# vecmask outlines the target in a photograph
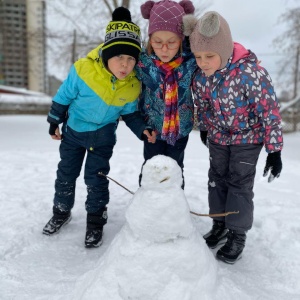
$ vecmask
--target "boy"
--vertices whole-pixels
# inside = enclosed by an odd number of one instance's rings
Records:
[[[140,54],[140,30],[138,26],[131,22],[131,13],[125,8],[119,7],[112,14],[113,20],[107,25],[105,42],[90,52],[86,58],[80,59],[73,65],[68,76],[54,97],[52,106],[47,119],[50,124],[49,133],[54,140],[61,140],[60,151],[61,159],[58,166],[53,209],[53,216],[45,226],[43,230],[43,234],[50,235],[56,233],[71,220],[71,210],[74,204],[76,180],[80,174],[81,168],[86,154],[84,181],[87,186],[87,199],[85,205],[87,213],[87,224],[85,240],[85,247],[99,247],[102,242],[103,227],[107,221],[107,205],[109,201],[108,179],[104,176],[98,176],[99,171],[107,175],[110,169],[109,163],[116,140],[115,132],[118,124],[119,116],[123,119],[128,127],[141,139],[146,139],[150,142],[155,142],[155,133],[147,129],[137,109],[137,101],[140,91],[140,84],[133,70]],[[63,123],[61,135],[58,125]]]

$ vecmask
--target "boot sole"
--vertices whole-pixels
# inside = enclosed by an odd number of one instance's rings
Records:
[[[103,241],[102,239],[101,241],[96,244],[85,244],[85,248],[97,248],[102,245]]]
[[[228,264],[233,264],[237,261],[242,258],[242,253],[240,253],[236,259],[234,259],[226,258],[225,256],[218,254],[216,256],[218,259]]]
[[[227,240],[227,232],[216,242],[218,243],[213,243],[206,240],[206,243],[209,248],[213,249],[220,245],[225,244]]]
[[[100,241],[96,244],[85,242],[85,248],[97,248],[102,245],[103,241],[103,239],[104,231],[102,234],[102,237]]]
[[[43,230],[43,234],[49,236],[51,236],[59,233],[61,229],[71,221],[72,217],[71,214],[70,216],[66,222],[56,231],[52,233]]]
[[[224,245],[226,243],[227,239],[226,235],[225,237],[217,242],[217,244],[208,244],[206,241],[207,246],[211,249],[214,249],[221,245]]]

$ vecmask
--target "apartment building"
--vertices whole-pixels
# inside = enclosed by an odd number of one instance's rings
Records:
[[[46,56],[45,19],[45,0],[0,0],[0,84],[8,86],[25,88],[37,92],[47,92]]]

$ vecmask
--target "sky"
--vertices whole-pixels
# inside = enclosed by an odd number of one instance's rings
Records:
[[[157,189],[151,192],[151,184],[148,193],[138,187],[138,177],[143,160],[141,143],[121,121],[117,132],[117,142],[111,162],[110,176],[136,194],[131,194],[113,182],[110,182],[110,202],[108,206],[108,222],[104,229],[103,245],[96,249],[85,249],[84,244],[86,213],[84,207],[86,191],[82,176],[78,177],[75,204],[72,221],[58,234],[50,237],[42,234],[42,229],[51,216],[56,168],[59,160],[59,142],[52,140],[48,134],[48,124],[45,116],[20,115],[16,116],[1,116],[0,121],[1,146],[0,151],[1,162],[0,175],[0,254],[0,300],[21,300],[100,299],[99,295],[113,293],[109,300],[151,300],[219,300],[243,299],[248,300],[300,300],[299,274],[300,270],[300,236],[299,178],[300,160],[298,150],[300,146],[300,133],[284,134],[283,169],[280,177],[269,184],[262,175],[267,153],[262,150],[258,163],[254,189],[254,226],[247,234],[246,246],[241,259],[232,266],[215,259],[216,249],[208,249],[202,237],[211,227],[211,218],[190,215],[188,210],[200,213],[208,213],[207,193],[208,149],[201,143],[197,130],[191,133],[185,156],[185,191],[178,190],[176,180],[166,191]],[[174,233],[177,222],[181,222],[182,237],[177,240],[167,235]],[[147,232],[143,226],[143,220],[153,229]],[[152,298],[139,298],[140,294],[151,295],[158,293]],[[200,297],[192,298],[196,290]]]

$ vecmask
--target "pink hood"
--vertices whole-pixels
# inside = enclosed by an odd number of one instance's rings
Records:
[[[249,57],[250,53],[245,47],[238,43],[234,42],[234,47],[233,54],[232,63],[234,63],[243,58]]]

